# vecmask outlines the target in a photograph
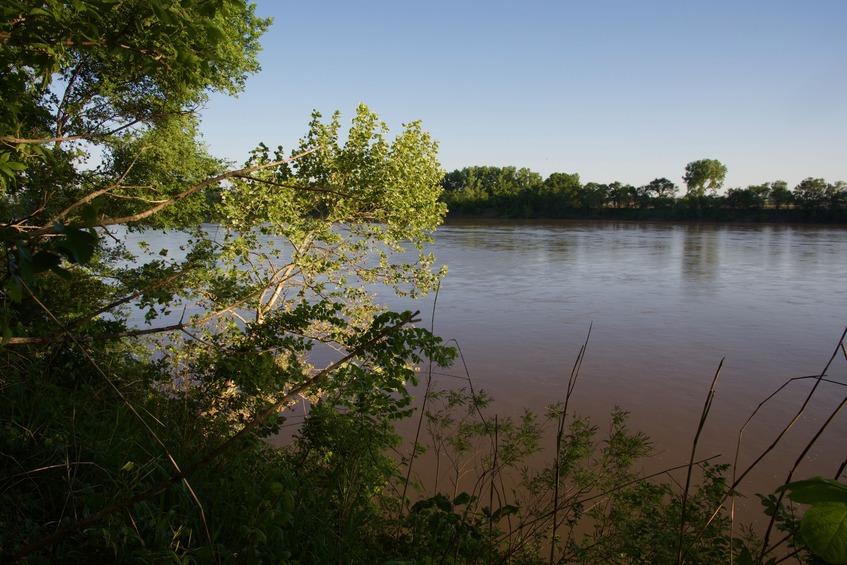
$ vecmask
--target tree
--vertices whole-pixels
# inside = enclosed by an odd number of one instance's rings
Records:
[[[828,185],[827,193],[829,197],[829,205],[831,210],[838,210],[847,207],[847,183],[844,181],[839,181]]]
[[[686,182],[689,195],[701,197],[705,195],[705,190],[707,189],[714,194],[722,187],[727,171],[727,167],[717,160],[711,159],[701,159],[687,164],[685,168],[685,174],[682,179]]]
[[[544,181],[540,188],[542,207],[555,215],[561,215],[567,212],[580,207],[580,194],[582,187],[578,174],[558,173],[551,173]]]
[[[650,205],[657,207],[666,207],[671,205],[678,190],[678,188],[673,182],[664,177],[655,179],[646,185],[637,188],[639,207],[644,208]]]
[[[543,192],[547,194],[560,195],[571,194],[581,189],[581,185],[578,174],[558,173],[552,173],[543,181]]]
[[[744,189],[733,188],[727,191],[726,201],[731,208],[742,209],[763,209],[767,201],[770,191],[770,185],[766,183],[761,185],[752,185]]]
[[[644,187],[644,192],[658,198],[673,198],[678,191],[678,187],[673,182],[666,178],[662,177],[663,178],[656,178]]]
[[[598,210],[604,207],[608,201],[610,190],[609,185],[598,183],[590,182],[585,184],[580,192],[580,204],[583,209],[588,212]]]
[[[631,185],[624,185],[619,182],[614,182],[609,185],[609,199],[614,208],[631,208],[636,199],[637,195],[636,189]]]
[[[809,210],[826,208],[829,202],[828,193],[828,185],[824,179],[808,177],[799,183],[793,190],[793,196],[796,203],[801,207]]]
[[[746,190],[750,193],[754,208],[763,209],[768,201],[771,189],[771,185],[767,183],[765,183],[758,185],[754,185],[748,186]]]
[[[489,205],[494,196],[493,188],[500,170],[493,167],[472,166],[447,173],[442,180],[442,187],[444,188],[443,199],[450,210],[457,212],[479,213]]]
[[[769,201],[773,206],[777,210],[787,207],[793,202],[793,196],[785,181],[779,180],[770,183]]]
[[[158,560],[180,557],[213,560],[216,552],[258,546],[257,535],[243,533],[268,511],[291,513],[278,456],[266,454],[258,438],[278,430],[284,409],[302,395],[331,409],[383,420],[408,414],[408,385],[416,380],[413,363],[427,356],[446,363],[451,354],[430,333],[409,326],[415,314],[384,312],[364,286],[378,282],[413,296],[431,289],[441,275],[421,248],[444,215],[436,144],[416,121],[389,138],[387,126],[362,104],[344,135],[338,113],[326,122],[317,112],[294,152],[259,145],[243,167],[234,168],[208,154],[196,135],[196,110],[212,92],[237,93],[257,67],[258,38],[269,25],[243,0],[3,3],[0,60],[0,250],[4,258],[0,280],[0,422],[0,478],[0,547],[6,560],[38,555],[45,560]],[[188,232],[188,244],[181,250],[131,249],[121,234],[155,227]],[[241,510],[217,497],[228,465],[247,467],[236,488]],[[335,352],[334,363],[312,368],[309,352],[318,345]],[[199,222],[214,219],[221,235],[211,240]],[[146,325],[130,324],[129,306],[145,313]],[[177,321],[160,322],[162,315],[183,310]],[[86,164],[87,154],[97,151],[101,158]]]
[[[543,182],[543,179],[541,175],[527,168],[523,167],[515,171],[515,181],[519,188],[519,192],[525,192],[534,193],[538,191]]]

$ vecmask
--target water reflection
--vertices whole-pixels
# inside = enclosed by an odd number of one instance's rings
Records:
[[[717,229],[710,227],[705,227],[699,224],[685,226],[683,234],[683,249],[681,266],[684,279],[686,283],[693,284],[700,288],[709,286],[702,284],[713,280],[717,277],[720,263],[721,234]]]

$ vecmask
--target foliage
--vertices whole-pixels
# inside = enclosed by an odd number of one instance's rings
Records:
[[[847,563],[847,485],[841,482],[820,477],[788,483],[778,489],[780,491],[787,491],[790,499],[795,502],[811,505],[800,520],[799,535],[801,542],[805,544],[813,554],[828,563],[837,564]]]
[[[766,183],[761,185],[750,186],[745,189],[728,189],[726,196],[726,201],[730,207],[738,209],[756,209],[760,210],[764,208],[767,202],[771,189],[769,184]]]
[[[337,485],[346,462],[323,457],[323,465],[268,449],[260,439],[278,431],[294,401],[307,398],[315,405],[301,441],[310,455],[342,443],[351,432],[380,454],[392,444],[390,422],[410,414],[408,387],[416,382],[415,366],[427,359],[448,365],[453,354],[428,332],[410,326],[415,313],[386,313],[372,298],[375,283],[414,296],[428,291],[440,279],[422,245],[444,216],[436,144],[416,121],[395,135],[363,104],[345,132],[337,113],[327,122],[316,112],[297,150],[287,153],[260,145],[243,167],[235,168],[209,155],[197,136],[196,110],[212,92],[237,93],[257,66],[258,39],[270,22],[255,16],[255,7],[241,0],[4,3],[0,29],[3,107],[0,112],[0,245],[4,260],[0,277],[0,319],[4,342],[0,352],[0,478],[0,549],[4,558],[56,561],[252,561],[293,552],[295,497],[331,505],[346,501],[342,522],[359,513],[389,465],[385,458],[349,487],[350,498],[325,497],[319,482]],[[184,234],[178,247],[154,250],[143,235],[153,228]],[[293,471],[300,463],[313,472],[307,482]],[[127,235],[140,231],[140,247],[129,247]]]
[[[675,563],[680,546],[681,493],[670,484],[647,480],[635,470],[639,460],[649,454],[652,446],[644,435],[628,429],[626,412],[614,410],[606,433],[587,419],[565,414],[563,405],[550,406],[546,422],[529,412],[516,419],[487,415],[490,399],[484,392],[461,389],[431,392],[424,415],[428,437],[416,450],[426,447],[427,467],[436,469],[439,484],[453,484],[453,492],[423,490],[422,498],[409,509],[398,553],[417,562],[610,563]],[[729,490],[724,474],[728,466],[703,463],[701,483],[688,495],[682,546],[686,563],[716,563],[741,553],[742,542],[731,538],[729,515],[720,509]],[[562,418],[568,419],[557,456],[551,461],[549,451],[544,450],[545,439]]]
[[[793,199],[802,207],[811,211],[830,210],[843,208],[847,200],[847,185],[843,182],[839,182],[832,184],[827,183],[824,179],[808,177],[799,183],[793,192]]]
[[[711,194],[715,194],[722,186],[727,172],[727,167],[719,161],[714,159],[701,159],[696,161],[691,162],[686,165],[683,179],[686,183],[689,195],[700,197],[704,196],[705,190],[709,190]]]
[[[695,164],[709,159],[690,163],[686,177],[692,184],[689,191],[681,198],[677,197],[680,188],[666,178],[657,178],[645,185],[637,187],[617,181],[607,184],[592,182],[581,184],[578,174],[552,173],[542,181],[538,175],[525,169],[488,167],[468,167],[448,173],[441,180],[444,191],[442,198],[449,208],[451,214],[524,218],[596,218],[630,220],[691,220],[801,222],[809,221],[844,222],[847,218],[847,185],[841,181],[830,184],[821,179],[805,179],[792,192],[784,181],[767,182],[742,188],[729,188],[723,195],[716,192],[723,181],[710,180],[710,167],[720,176],[721,168]]]
[[[406,495],[413,460],[391,456],[400,445],[395,423],[415,413],[410,388],[418,384],[418,365],[450,365],[455,352],[428,331],[414,327],[415,312],[391,313],[374,301],[375,284],[412,297],[430,291],[442,276],[423,247],[447,210],[440,196],[479,211],[484,202],[526,216],[545,206],[557,213],[603,213],[610,202],[618,210],[665,206],[677,188],[664,178],[639,189],[621,183],[580,185],[578,175],[552,175],[546,180],[527,169],[482,167],[444,176],[437,162],[437,145],[415,121],[395,135],[363,104],[344,132],[337,112],[326,122],[317,111],[294,152],[259,145],[240,169],[212,157],[198,140],[196,110],[212,92],[237,93],[257,66],[258,39],[271,22],[255,17],[255,6],[239,0],[96,0],[89,2],[5,2],[2,7],[0,66],[0,243],[4,260],[0,277],[0,556],[7,561],[51,562],[308,563],[349,562],[541,563],[548,548],[557,562],[671,562],[681,548],[688,563],[709,563],[743,551],[729,536],[720,506],[730,490],[719,466],[702,465],[703,482],[687,496],[687,520],[682,523],[680,495],[669,486],[644,480],[634,466],[651,448],[646,437],[627,428],[625,412],[614,411],[607,435],[559,405],[551,406],[546,420],[528,411],[512,419],[487,415],[488,396],[473,391],[427,392],[426,426],[428,447],[455,492],[420,492],[415,504]],[[265,442],[295,414],[295,404],[307,412],[289,447],[280,450]],[[561,426],[552,463],[530,466],[552,424]],[[157,228],[183,238],[174,248],[155,249],[144,236]],[[818,541],[800,525],[800,533],[814,550]],[[835,184],[829,202],[839,206],[841,190]],[[128,244],[130,234],[141,238],[138,250]]]

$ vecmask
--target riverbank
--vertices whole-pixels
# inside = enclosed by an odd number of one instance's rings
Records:
[[[446,220],[502,219],[569,220],[634,221],[695,223],[702,222],[729,223],[835,225],[847,225],[847,210],[807,209],[790,208],[786,209],[767,209],[743,210],[724,208],[705,208],[694,210],[682,206],[673,208],[607,208],[587,210],[579,209],[566,209],[545,213],[525,209],[522,214],[509,209],[485,208],[478,211],[449,210]]]

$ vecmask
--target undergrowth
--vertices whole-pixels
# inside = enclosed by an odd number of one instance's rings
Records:
[[[648,477],[639,471],[639,462],[653,452],[652,439],[628,427],[626,411],[616,407],[605,424],[576,416],[568,405],[578,375],[581,353],[562,400],[539,414],[529,411],[510,417],[499,416],[492,398],[467,380],[465,387],[439,391],[431,377],[417,412],[421,430],[410,446],[396,431],[396,421],[412,414],[382,397],[352,399],[339,390],[314,401],[289,447],[275,448],[255,434],[184,481],[51,542],[54,533],[150,486],[169,466],[157,444],[121,402],[117,404],[87,364],[66,351],[42,358],[44,378],[9,380],[4,383],[0,540],[6,560],[27,544],[48,539],[25,555],[25,562],[332,563],[503,563],[516,564],[567,563],[706,563],[773,564],[789,560],[806,563],[842,563],[844,542],[826,528],[847,514],[847,487],[836,480],[816,479],[792,482],[775,493],[759,495],[766,515],[773,518],[765,532],[734,524],[730,510],[746,471],[692,455],[690,464]],[[121,389],[138,410],[167,419],[156,429],[175,459],[185,461],[228,437],[229,432],[204,426],[180,398],[151,393],[144,370],[126,354]],[[674,472],[687,480],[667,480]],[[711,395],[702,413],[707,418]]]

